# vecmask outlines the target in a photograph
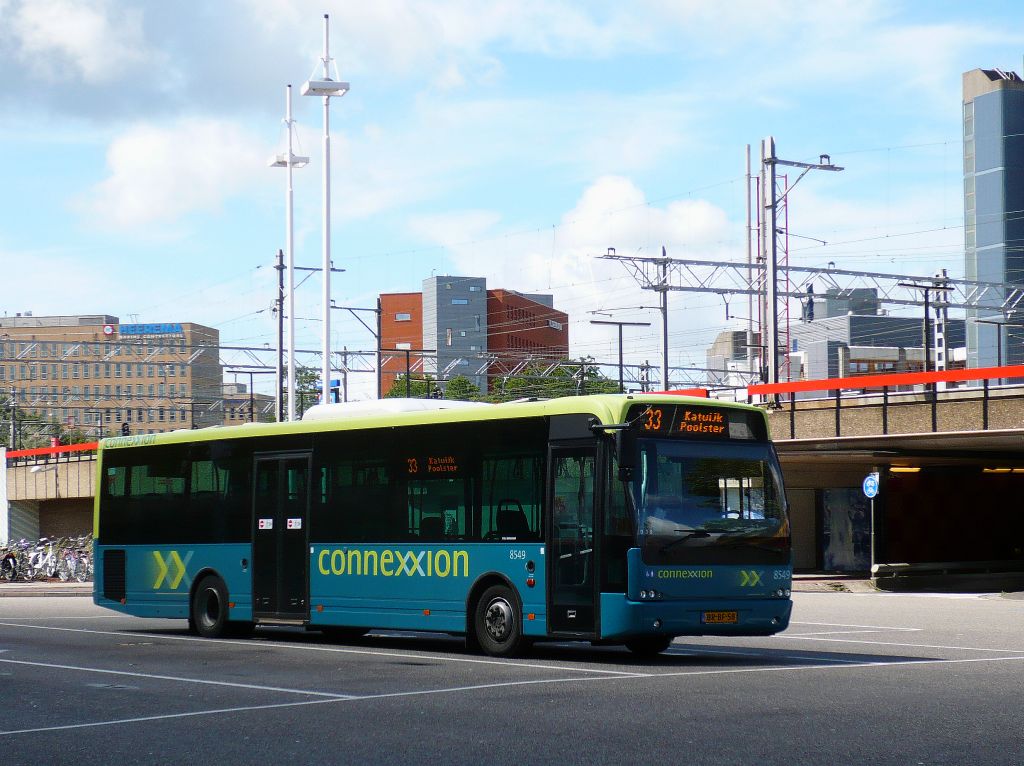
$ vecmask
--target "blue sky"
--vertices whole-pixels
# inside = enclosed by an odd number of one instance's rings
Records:
[[[790,232],[828,241],[794,240],[790,262],[925,276],[941,266],[962,277],[961,73],[977,67],[1022,70],[1024,8],[1013,3],[861,2],[563,2],[556,0],[319,2],[268,0],[179,3],[96,0],[0,0],[0,139],[6,150],[0,197],[0,312],[103,313],[138,322],[194,321],[220,328],[223,344],[258,345],[275,342],[273,257],[284,244],[284,171],[266,167],[267,157],[283,149],[284,88],[293,82],[301,151],[312,163],[296,173],[296,261],[314,267],[321,260],[321,103],[296,92],[317,67],[322,45],[322,14],[331,14],[331,54],[352,92],[332,102],[332,249],[335,266],[347,269],[332,282],[338,304],[369,306],[378,292],[415,291],[432,272],[486,276],[489,286],[554,293],[557,306],[571,314],[572,353],[612,361],[617,355],[610,328],[591,328],[587,312],[654,304],[620,265],[593,259],[613,246],[619,252],[738,261],[745,260],[744,147],[772,134],[784,158],[813,161],[826,152],[846,171],[806,177],[791,197]],[[670,322],[671,364],[700,365],[713,335],[731,326],[720,297],[674,293]],[[319,347],[320,277],[313,277],[296,292],[300,347]],[[656,323],[629,334],[627,361],[658,360],[660,345],[654,311],[615,311],[616,319]],[[374,341],[356,321],[336,312],[331,346],[370,349]]]

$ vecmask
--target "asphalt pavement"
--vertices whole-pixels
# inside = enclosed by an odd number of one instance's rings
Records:
[[[836,764],[1018,765],[1024,761],[1024,738],[1020,735],[1019,690],[1024,682],[1024,603],[990,594],[900,594],[853,590],[849,581],[835,580],[851,590],[794,593],[794,619],[787,631],[772,637],[681,637],[660,657],[645,661],[622,648],[567,642],[538,643],[522,657],[505,660],[468,652],[458,637],[379,630],[358,641],[340,642],[297,628],[259,629],[253,638],[210,640],[189,635],[185,620],[143,620],[96,607],[87,596],[89,585],[27,584],[47,592],[78,590],[82,598],[0,598],[0,688],[11,703],[0,716],[0,749],[20,762],[92,764],[329,763],[558,764],[759,764],[765,766]],[[801,587],[819,587],[821,580],[797,578]]]

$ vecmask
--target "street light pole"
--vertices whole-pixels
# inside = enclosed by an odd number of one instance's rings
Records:
[[[619,392],[624,393],[624,382],[623,333],[623,326],[650,326],[651,322],[625,322],[606,320],[590,320],[590,324],[599,325],[615,325],[618,329],[618,359],[619,381]]]
[[[309,161],[309,157],[293,155],[293,144],[292,92],[290,83],[286,88],[286,116],[284,121],[287,132],[287,148],[285,154],[279,154],[272,158],[270,165],[274,167],[283,167],[287,168],[286,189],[286,272],[287,282],[286,289],[282,287],[287,297],[287,307],[282,303],[279,308],[282,316],[287,314],[287,384],[286,388],[288,397],[287,420],[291,421],[295,420],[295,348],[294,300],[295,284],[293,201],[294,194],[293,183],[293,168],[305,167]],[[283,409],[280,404],[280,382],[279,380],[278,406],[279,420]]]
[[[322,80],[309,80],[303,85],[302,94],[308,96],[321,96],[323,100],[323,262],[322,324],[323,322],[322,356],[321,402],[327,404],[330,400],[330,377],[331,373],[330,350],[330,327],[331,295],[330,278],[331,268],[330,245],[330,128],[329,105],[331,96],[342,96],[349,91],[349,83],[332,80],[330,76],[329,31],[329,16],[324,13],[323,57],[322,55],[323,75]]]

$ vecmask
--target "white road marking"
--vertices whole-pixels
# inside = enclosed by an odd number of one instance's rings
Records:
[[[707,675],[764,672],[794,672],[810,670],[842,670],[863,668],[949,664],[1010,661],[1024,661],[1024,656],[1011,656],[1013,657],[946,659],[901,660],[859,662],[855,664],[833,665],[814,665],[759,668],[742,668],[671,672],[652,674],[650,678],[677,677],[691,675]]]
[[[276,692],[324,697],[335,699],[350,699],[354,696],[334,693],[250,684],[154,674],[59,664],[9,659],[0,659],[0,663],[54,669],[149,679],[237,688],[260,691]]]
[[[26,620],[85,620],[91,620],[106,619],[106,615],[72,616],[27,616],[11,615],[7,619]]]
[[[686,676],[724,675],[746,673],[786,673],[816,670],[843,670],[897,666],[917,666],[1008,661],[1024,661],[1024,656],[981,658],[953,660],[917,660],[886,662],[871,662],[842,665],[811,665],[784,667],[720,669],[643,674],[625,674],[613,677],[558,678],[521,681],[378,694],[256,706],[246,706],[180,713],[15,730],[0,731],[0,736],[58,731],[201,716],[297,707],[333,703],[353,703],[387,699],[478,691],[529,685],[579,683],[624,680],[674,678]]]
[[[138,723],[193,717],[293,707],[320,704],[340,701],[335,699],[327,700],[320,699],[294,703],[282,703],[274,705],[246,706],[180,713],[101,721],[13,730],[0,731],[0,736],[49,732]]]
[[[810,657],[798,655],[790,655],[780,654],[775,650],[749,651],[743,651],[685,648],[680,647],[671,649],[665,653],[676,656],[685,656],[691,654],[730,655],[761,658],[766,659],[780,658],[818,662],[824,662],[846,664],[861,664],[864,660],[853,660],[819,657]]]
[[[878,646],[890,646],[906,648],[937,649],[983,652],[1008,653],[1024,653],[1024,649],[990,648],[944,645],[936,645],[890,642],[837,638],[822,638],[814,636],[780,635],[776,637],[781,640],[800,640],[864,644]]]
[[[912,632],[924,630],[921,628],[914,628],[870,625],[848,624],[817,622],[803,622],[791,621],[789,625],[796,625],[822,627],[855,628],[878,630],[903,631]]]
[[[530,668],[552,671],[574,672],[616,676],[629,675],[644,675],[638,673],[590,668],[569,667],[546,664],[521,662],[506,660],[417,654],[400,652],[287,643],[268,640],[250,640],[210,639],[187,636],[97,630],[82,628],[73,628],[0,622],[0,627],[14,627],[35,630],[44,630],[134,638],[160,639],[195,642],[208,645],[223,644],[253,648],[266,647],[281,648],[296,651],[313,651],[410,659],[423,659],[443,662],[490,665]]]
[[[824,635],[839,635],[862,634],[885,632],[882,630],[840,630],[838,631],[818,631],[790,634],[793,637],[819,636]]]

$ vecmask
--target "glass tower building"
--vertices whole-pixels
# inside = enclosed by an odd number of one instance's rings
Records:
[[[995,69],[976,69],[963,74],[965,276],[971,280],[1024,285],[1024,82],[1017,73]],[[1014,326],[1024,324],[1024,306],[1006,306],[1005,297],[997,293],[967,314],[967,351],[969,368],[1024,363],[1024,327]]]

